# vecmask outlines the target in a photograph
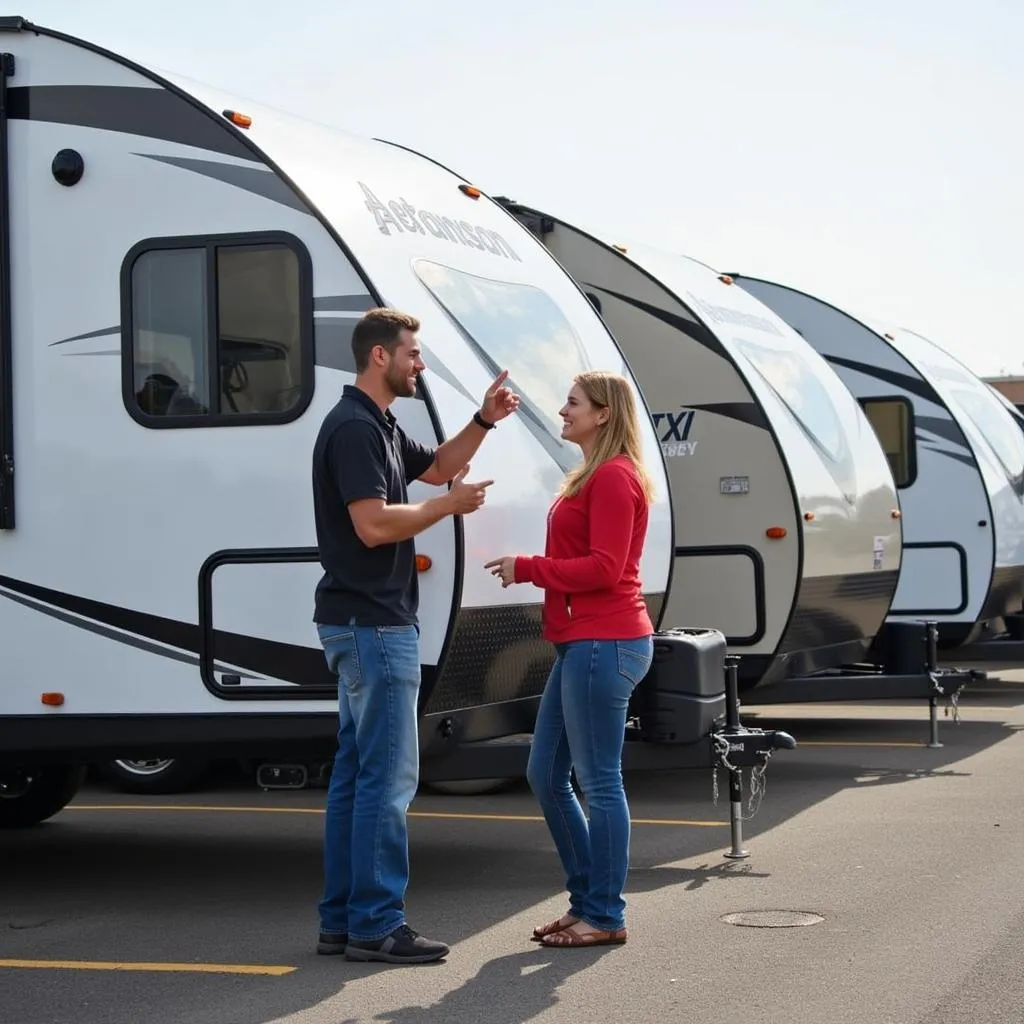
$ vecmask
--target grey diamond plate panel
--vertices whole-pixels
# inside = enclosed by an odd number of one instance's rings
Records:
[[[424,710],[426,715],[499,702],[536,697],[541,693],[554,659],[554,648],[541,637],[541,605],[463,609],[458,615],[454,632],[439,679]],[[652,619],[655,623],[664,603],[664,594],[645,596]]]

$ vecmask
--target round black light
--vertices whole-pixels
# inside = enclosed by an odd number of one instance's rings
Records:
[[[52,173],[56,181],[62,185],[70,187],[78,183],[84,174],[84,161],[81,155],[73,149],[63,149],[57,153],[52,162]]]

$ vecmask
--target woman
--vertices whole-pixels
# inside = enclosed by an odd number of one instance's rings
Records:
[[[505,556],[485,564],[504,586],[528,582],[544,590],[543,635],[556,646],[556,659],[541,700],[528,767],[528,781],[541,806],[567,876],[569,913],[535,930],[533,938],[551,947],[576,947],[625,943],[626,939],[623,892],[628,868],[630,817],[622,782],[621,759],[630,693],[647,673],[653,654],[653,628],[641,590],[639,564],[646,535],[653,484],[643,466],[638,415],[632,391],[623,377],[599,370],[578,374],[560,413],[564,423],[561,436],[582,448],[583,463],[567,476],[549,513],[545,556]],[[569,780],[573,768],[589,805],[590,827]]]

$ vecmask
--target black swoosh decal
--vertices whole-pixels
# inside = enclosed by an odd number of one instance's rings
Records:
[[[956,422],[950,418],[944,418],[929,416],[915,416],[915,424],[929,432],[956,446],[971,450],[964,435]]]
[[[893,385],[943,407],[945,404],[927,381],[902,372],[884,369],[862,362],[841,357],[828,355],[826,359],[830,364],[847,368],[864,374]]]
[[[693,340],[717,354],[728,357],[726,351],[714,333],[701,322],[689,319],[662,309],[644,301],[610,289],[587,283],[585,286],[608,294],[660,320],[685,334]]]
[[[242,166],[216,161],[138,153],[136,156],[174,166],[224,183],[244,190],[308,215],[312,215],[312,211],[288,185],[271,169],[260,166]]]
[[[0,575],[0,586],[22,595],[123,632],[111,638],[139,647],[137,638],[142,637],[198,656],[200,648],[200,626],[60,592]],[[268,676],[302,686],[330,687],[337,684],[326,665],[322,650],[221,631],[214,631],[214,645],[218,661],[236,665],[258,675]],[[82,623],[75,622],[76,627],[89,628]],[[159,651],[167,657],[171,652]]]
[[[120,332],[120,325],[116,324],[110,327],[103,328],[82,334],[52,342],[49,347],[58,346],[77,341],[109,336]]]
[[[974,469],[978,468],[975,460],[972,455],[959,452],[953,452],[946,450],[937,448],[927,445],[921,445],[924,449],[938,455],[957,461]]]
[[[14,86],[8,90],[8,116],[13,119],[41,121],[93,128],[164,140],[257,162],[258,158],[242,141],[234,136],[234,129],[165,88],[145,87],[83,85]]]
[[[55,619],[99,635],[172,660],[199,667],[200,659],[196,656],[173,649],[160,646],[101,625],[95,622],[61,611],[29,598],[0,590],[0,596],[23,606],[47,615]],[[216,671],[227,672],[233,671],[232,667],[215,663],[214,667]],[[242,677],[255,679],[254,675]]]
[[[351,341],[356,319],[349,319],[317,317],[314,321],[314,353],[315,364],[322,367],[340,370],[356,374],[355,362],[351,347]]]
[[[315,311],[332,312],[366,312],[374,306],[373,298],[366,294],[351,294],[349,295],[338,295],[314,297],[314,303],[313,307]]]
[[[685,407],[719,415],[763,429],[769,429],[769,424],[763,409],[754,402],[730,402],[728,403],[689,404]]]

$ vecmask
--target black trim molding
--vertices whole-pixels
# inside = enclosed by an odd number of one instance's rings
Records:
[[[0,58],[0,530],[13,530],[15,526],[15,468],[13,410],[13,342],[11,308],[11,262],[9,196],[9,120],[12,93],[17,90],[8,89],[7,80],[15,74],[15,59],[12,53],[1,53]]]

